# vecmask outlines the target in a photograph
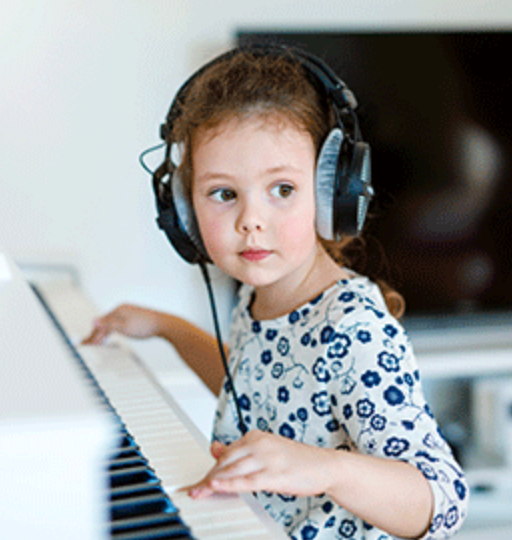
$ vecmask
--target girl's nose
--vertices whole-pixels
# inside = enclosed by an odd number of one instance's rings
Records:
[[[242,233],[247,234],[251,233],[255,231],[262,231],[264,227],[264,222],[263,218],[261,214],[254,205],[250,204],[245,204],[240,213],[238,217],[237,224],[237,230]]]
[[[242,229],[243,231],[248,233],[253,231],[254,230],[261,231],[261,225],[260,225],[257,223],[250,223],[242,225]]]

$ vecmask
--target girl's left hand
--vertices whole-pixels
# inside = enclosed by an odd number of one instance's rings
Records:
[[[193,498],[204,498],[215,492],[234,493],[265,491],[298,496],[307,496],[320,494],[327,490],[332,480],[328,472],[330,468],[328,464],[333,458],[333,450],[317,448],[277,435],[254,430],[249,432],[240,439],[227,446],[215,441],[211,447],[211,453],[217,460],[216,464],[203,479],[196,484],[187,488],[189,495]]]

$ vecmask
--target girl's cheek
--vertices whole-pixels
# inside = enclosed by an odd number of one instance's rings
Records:
[[[226,251],[227,247],[226,242],[226,234],[221,224],[214,221],[203,223],[200,227],[202,239],[209,256],[212,258],[213,262]]]
[[[314,217],[298,215],[285,221],[280,228],[280,234],[279,234],[281,243],[287,245],[292,249],[296,251],[307,249],[315,244],[316,240],[316,234],[314,221]]]

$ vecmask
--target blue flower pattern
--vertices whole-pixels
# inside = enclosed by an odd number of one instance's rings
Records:
[[[250,428],[268,431],[312,445],[360,452],[386,458],[408,461],[419,469],[431,485],[435,501],[434,518],[424,539],[436,540],[450,537],[459,529],[466,515],[469,493],[464,475],[440,433],[422,393],[419,373],[409,340],[401,326],[387,311],[378,288],[366,278],[358,276],[346,281],[341,281],[304,306],[281,318],[270,321],[253,321],[248,310],[253,289],[244,285],[240,291],[240,299],[233,316],[230,365],[239,397],[239,403]],[[325,495],[304,498],[265,493],[256,494],[262,505],[274,519],[284,526],[292,540],[314,539],[319,540],[390,540],[391,536],[367,524],[334,503]],[[215,418],[214,438],[228,444],[238,438],[236,410],[224,384]]]

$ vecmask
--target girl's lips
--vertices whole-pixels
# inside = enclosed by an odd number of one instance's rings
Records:
[[[249,261],[259,261],[264,259],[270,255],[272,251],[261,249],[248,249],[241,252],[241,256],[245,259]]]

